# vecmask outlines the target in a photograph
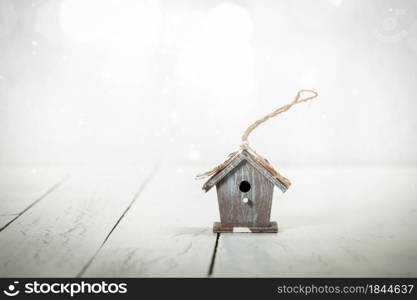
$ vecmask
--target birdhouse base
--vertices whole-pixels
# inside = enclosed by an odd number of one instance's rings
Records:
[[[278,229],[277,222],[273,221],[269,223],[269,226],[265,227],[242,227],[224,226],[219,222],[214,222],[213,228],[213,232],[216,233],[228,233],[239,232],[260,233],[277,233]]]

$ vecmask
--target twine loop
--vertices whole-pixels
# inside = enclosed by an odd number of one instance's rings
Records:
[[[197,175],[196,180],[202,179],[214,175],[225,167],[238,156],[241,152],[245,150],[249,152],[256,157],[261,158],[249,145],[248,138],[252,131],[262,124],[269,120],[269,119],[289,110],[293,106],[299,103],[306,102],[318,97],[318,93],[312,90],[303,89],[298,91],[293,101],[288,104],[281,107],[277,109],[265,116],[259,119],[250,125],[244,132],[241,138],[242,142],[240,146],[240,150],[229,154],[228,159],[224,162],[211,170]],[[301,97],[306,93],[313,94],[303,98]]]
[[[241,148],[244,147],[248,147],[249,143],[248,138],[252,131],[260,125],[270,119],[288,110],[293,106],[299,103],[306,102],[315,98],[318,96],[318,93],[312,90],[302,89],[303,90],[299,90],[296,96],[292,102],[279,108],[267,115],[259,119],[252,124],[246,129],[241,138],[242,142]],[[302,97],[303,93],[311,93],[314,94],[307,97],[303,98]]]

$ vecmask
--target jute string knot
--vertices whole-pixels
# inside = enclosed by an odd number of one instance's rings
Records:
[[[240,146],[240,150],[235,152],[231,153],[226,161],[220,165],[211,170],[201,174],[196,175],[196,180],[205,178],[215,174],[226,166],[244,150],[251,152],[252,155],[259,156],[249,145],[248,138],[252,131],[262,124],[269,120],[271,118],[275,117],[280,114],[289,110],[293,106],[299,103],[306,102],[318,97],[318,93],[312,90],[304,89],[298,91],[293,101],[277,109],[263,117],[259,119],[250,125],[244,132],[241,138],[242,142]],[[312,95],[303,98],[302,96],[307,93]]]

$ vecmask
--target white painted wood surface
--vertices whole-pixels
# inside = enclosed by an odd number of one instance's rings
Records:
[[[417,169],[408,167],[350,167],[300,168],[288,169],[285,173],[294,183],[285,195],[275,194],[271,219],[278,221],[279,234],[222,234],[219,241],[214,270],[214,276],[417,276]]]
[[[212,232],[212,224],[214,220],[218,220],[218,209],[215,193],[204,194],[201,188],[201,182],[195,182],[193,178],[201,170],[197,168],[186,168],[177,170],[173,168],[161,168],[120,223],[86,272],[85,276],[135,277],[140,276],[192,276],[203,277],[208,274],[213,251],[217,235]]]
[[[10,222],[36,201],[39,201],[49,193],[53,191],[65,178],[65,170],[61,168],[41,167],[0,167],[0,229]]]
[[[0,276],[76,276],[94,255],[98,250],[103,242],[126,208],[138,192],[150,172],[150,168],[116,169],[103,169],[90,170],[82,169],[70,171],[71,178],[56,190],[3,230],[0,234]]]
[[[173,168],[163,166],[148,180],[152,167],[76,169],[68,171],[70,178],[31,207],[0,233],[0,277],[25,276],[85,276],[121,277],[128,276],[207,276],[211,264],[217,235],[212,233],[213,221],[220,221],[215,190],[205,194],[201,189],[202,181],[195,182],[192,177],[205,167]],[[212,276],[417,276],[417,167],[391,166],[379,167],[367,166],[357,167],[299,167],[280,169],[294,184],[284,195],[275,188],[271,219],[277,221],[280,232],[276,234],[229,233],[220,235]],[[0,174],[0,225],[19,213],[63,178],[64,172],[53,175],[31,176],[31,170],[16,168]]]

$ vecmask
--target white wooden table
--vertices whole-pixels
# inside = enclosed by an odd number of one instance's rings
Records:
[[[139,166],[119,168],[110,167],[92,168],[0,167],[0,277],[107,277],[190,276],[194,277],[223,276],[417,276],[417,167],[397,166],[375,166],[349,167],[343,166],[279,168],[294,184],[285,195],[275,188],[272,219],[278,221],[279,234],[230,233],[217,235],[212,232],[212,223],[219,220],[216,193],[212,191],[206,194],[201,191],[202,182],[195,182],[192,177],[206,167],[168,167]]]

